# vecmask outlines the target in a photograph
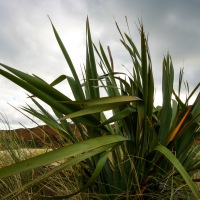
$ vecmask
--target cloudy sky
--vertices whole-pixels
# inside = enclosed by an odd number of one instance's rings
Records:
[[[139,48],[140,40],[137,28],[138,24],[138,19],[142,19],[146,33],[149,35],[149,44],[151,52],[155,80],[156,94],[155,103],[160,104],[161,87],[162,61],[167,52],[171,54],[175,70],[175,79],[177,80],[180,68],[184,66],[185,78],[189,83],[191,89],[199,83],[200,67],[200,0],[194,0],[122,0],[35,0],[0,0],[0,62],[31,74],[36,74],[48,81],[52,81],[61,74],[70,74],[61,52],[57,44],[47,15],[50,16],[62,39],[78,71],[85,61],[85,25],[86,17],[89,16],[93,41],[97,44],[100,39],[105,48],[110,45],[114,60],[116,70],[124,70],[122,64],[131,70],[131,63],[129,58],[119,41],[120,37],[115,25],[115,19],[123,31],[127,32],[125,17],[127,15],[132,37]],[[20,127],[19,122],[28,127],[35,125],[25,117],[10,106],[10,104],[18,108],[26,104],[27,100],[26,96],[26,92],[0,75],[0,114],[0,129],[4,128],[5,124],[3,118],[6,117],[13,128]],[[70,92],[66,88],[65,93],[70,96]],[[177,81],[174,86],[177,87]]]

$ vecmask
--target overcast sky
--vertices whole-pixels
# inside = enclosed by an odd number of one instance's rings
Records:
[[[50,16],[66,47],[78,71],[85,62],[85,25],[87,14],[90,20],[90,24],[93,40],[97,45],[100,40],[105,47],[110,46],[113,56],[116,70],[126,70],[121,66],[124,65],[131,70],[131,63],[128,55],[120,43],[120,37],[115,25],[115,19],[123,31],[127,32],[125,16],[128,17],[132,38],[139,47],[140,43],[140,39],[137,28],[138,24],[138,19],[142,19],[144,25],[145,31],[149,36],[149,43],[152,59],[155,80],[156,94],[155,103],[160,104],[162,69],[162,61],[167,52],[171,54],[175,70],[175,79],[178,80],[178,74],[181,67],[184,67],[185,78],[189,83],[191,90],[199,83],[200,69],[200,0],[194,0],[122,0],[27,0],[0,0],[0,62],[31,74],[36,74],[41,77],[50,82],[61,74],[69,74],[68,68],[56,41],[47,15]],[[35,125],[25,117],[10,106],[10,104],[18,108],[25,105],[27,101],[26,92],[0,75],[0,91],[1,95],[0,102],[0,112],[4,117],[6,116],[10,124],[13,128],[20,127],[19,122],[28,127]],[[0,121],[0,129],[4,128],[5,124]],[[70,93],[67,89],[65,94],[70,95]],[[174,86],[177,87],[177,81]]]

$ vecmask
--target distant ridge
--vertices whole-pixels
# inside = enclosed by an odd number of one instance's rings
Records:
[[[60,146],[62,142],[63,139],[58,132],[57,132],[49,126],[47,125],[39,125],[39,126],[31,128],[20,128],[12,130],[0,130],[0,134],[3,134],[4,138],[10,139],[11,138],[23,141],[27,143],[27,142],[29,143],[34,142],[41,145],[53,145]],[[79,136],[79,133],[75,125],[74,124],[70,124],[71,130],[77,135],[75,136]]]

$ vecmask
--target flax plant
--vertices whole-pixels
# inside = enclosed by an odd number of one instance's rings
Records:
[[[132,59],[132,71],[129,75],[116,71],[110,49],[107,55],[101,43],[97,46],[93,44],[88,18],[86,24],[86,61],[82,79],[80,79],[67,51],[52,22],[51,23],[58,44],[73,76],[61,75],[51,83],[46,82],[38,76],[30,75],[5,65],[1,64],[0,74],[31,93],[30,97],[40,111],[29,106],[21,108],[25,111],[40,119],[62,135],[66,142],[66,146],[40,156],[0,169],[0,178],[23,172],[30,169],[48,164],[59,160],[66,159],[66,161],[44,175],[14,191],[3,199],[14,197],[26,190],[33,185],[41,182],[56,173],[79,162],[85,163],[84,171],[88,174],[86,182],[70,195],[56,196],[41,196],[37,198],[64,199],[79,193],[88,187],[88,198],[127,199],[179,199],[185,197],[191,199],[200,198],[199,190],[191,178],[200,168],[200,158],[198,154],[200,146],[194,143],[195,138],[199,136],[200,95],[198,94],[193,104],[188,106],[189,100],[199,88],[199,83],[189,94],[185,102],[180,99],[183,71],[180,72],[178,94],[173,87],[174,77],[174,71],[171,57],[168,53],[163,62],[163,75],[162,80],[163,102],[161,107],[154,107],[154,82],[150,52],[142,24],[140,24],[141,49],[140,53],[129,34],[122,33],[117,23],[116,24],[121,37],[121,43]],[[72,92],[74,101],[54,88],[54,86],[67,79]],[[68,121],[70,118],[81,133],[79,138],[71,131]],[[46,111],[37,100],[37,97],[52,108],[54,115]],[[107,117],[104,113],[108,110],[112,110],[112,117]],[[100,97],[102,88],[106,91],[107,97]],[[83,176],[80,182],[84,182],[87,177]],[[98,66],[101,70],[102,74],[97,73]]]

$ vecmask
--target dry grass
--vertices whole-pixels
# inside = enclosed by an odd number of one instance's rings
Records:
[[[81,171],[80,169],[80,165],[77,165],[72,168],[63,171],[50,177],[46,180],[32,187],[18,196],[13,199],[22,200],[26,199],[30,200],[34,199],[38,199],[37,195],[51,195],[53,196],[70,194],[78,190],[80,186],[79,182],[82,177]],[[51,146],[54,148],[45,147],[41,148],[34,147],[34,141],[30,147],[26,141],[15,139],[18,138],[12,130],[12,134],[0,134],[0,168],[13,164],[18,162],[38,155],[43,154],[58,147]],[[0,199],[19,188],[23,185],[33,180],[39,176],[53,169],[53,168],[60,163],[53,163],[47,166],[40,167],[35,169],[31,170],[9,177],[0,180]],[[81,195],[77,195],[71,199],[73,200],[78,199],[76,200],[82,199]]]

